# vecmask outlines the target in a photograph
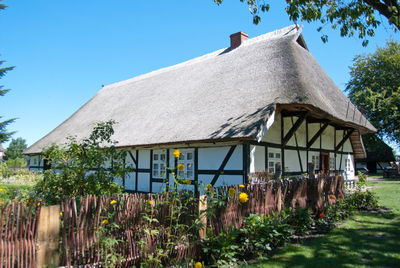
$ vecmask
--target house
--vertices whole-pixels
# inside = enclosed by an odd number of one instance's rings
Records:
[[[194,185],[217,185],[246,183],[251,173],[266,169],[273,174],[280,163],[284,175],[298,175],[309,171],[309,163],[314,163],[316,170],[328,173],[343,172],[349,177],[354,176],[354,158],[366,158],[361,138],[362,134],[375,132],[374,128],[333,82],[309,52],[300,27],[294,25],[250,39],[245,33],[240,32],[230,36],[230,47],[169,67],[106,86],[63,123],[27,149],[24,153],[30,156],[30,170],[40,170],[45,167],[40,152],[53,143],[64,143],[66,135],[74,135],[79,139],[88,136],[94,123],[112,119],[116,121],[114,138],[121,148],[130,149],[126,162],[136,169],[120,182],[130,191],[161,192],[167,179],[173,181],[168,167],[173,168],[181,162],[186,168],[180,173],[194,182],[186,187],[193,189]],[[175,163],[172,151],[178,147],[183,154]]]
[[[377,136],[374,134],[367,134],[362,136],[363,143],[365,147],[366,153],[366,158],[356,159],[356,169],[362,171],[367,169],[370,174],[375,174],[377,173],[382,174],[385,168],[389,166],[396,161],[395,159],[392,148],[389,146]]]
[[[5,159],[5,150],[1,144],[0,145],[0,161],[6,160]]]

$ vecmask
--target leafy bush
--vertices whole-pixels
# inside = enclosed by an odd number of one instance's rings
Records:
[[[303,235],[309,233],[310,229],[313,224],[313,215],[310,209],[308,208],[303,208],[297,207],[297,208],[293,210],[289,209],[290,214],[289,223],[294,229],[296,235]]]
[[[96,125],[89,137],[79,142],[73,137],[68,138],[69,142],[62,146],[54,144],[43,152],[45,160],[51,164],[51,169],[44,172],[43,179],[39,181],[35,187],[36,198],[40,198],[51,204],[57,204],[62,197],[73,197],[89,195],[108,195],[121,192],[122,190],[120,186],[114,182],[114,178],[122,178],[126,173],[132,170],[125,165],[126,150],[117,150],[115,146],[116,142],[110,139],[114,132],[113,127],[114,121],[101,122]]]
[[[22,168],[27,166],[27,163],[23,157],[19,157],[12,159],[8,159],[6,162],[7,166],[13,168],[11,167],[18,168]]]
[[[355,209],[362,210],[374,209],[379,207],[378,202],[378,197],[373,193],[367,190],[365,191],[358,190],[353,193],[349,195],[346,197],[346,201],[349,205]]]

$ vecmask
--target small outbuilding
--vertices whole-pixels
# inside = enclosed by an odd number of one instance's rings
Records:
[[[363,143],[365,147],[366,153],[366,158],[356,159],[356,169],[362,171],[367,170],[369,174],[382,174],[386,167],[391,166],[391,163],[395,163],[395,157],[392,148],[383,141],[375,134],[367,134],[362,136]]]
[[[294,25],[250,39],[243,31],[230,36],[231,46],[185,62],[138,76],[131,79],[106,86],[69,118],[47,135],[24,151],[31,158],[30,170],[41,170],[45,167],[40,155],[43,149],[54,143],[63,144],[67,136],[72,135],[80,139],[88,136],[95,123],[112,119],[116,121],[114,138],[120,147],[130,149],[126,162],[134,166],[134,171],[121,182],[127,190],[145,192],[161,192],[167,181],[174,182],[167,166],[173,169],[176,164],[184,163],[185,169],[178,174],[194,182],[186,188],[211,184],[215,186],[246,183],[252,173],[259,171],[276,172],[275,168],[281,166],[284,175],[293,176],[309,172],[309,163],[313,163],[317,171],[328,173],[343,173],[351,179],[355,172],[354,158],[366,158],[361,138],[362,134],[375,132],[375,128],[348,99],[321,67],[310,53],[302,34],[302,28]],[[173,151],[177,147],[183,153],[177,162],[173,161]]]

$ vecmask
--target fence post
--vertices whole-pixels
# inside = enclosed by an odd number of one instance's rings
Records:
[[[38,228],[38,239],[36,247],[37,260],[36,267],[40,268],[52,266],[57,267],[59,264],[59,242],[60,220],[60,205],[53,205],[55,206],[42,207],[40,213]]]
[[[206,195],[203,195],[199,196],[199,203],[198,207],[200,220],[202,222],[203,226],[199,231],[200,240],[206,236],[207,226],[207,216],[205,211],[207,208],[207,202]]]
[[[276,194],[277,194],[277,211],[280,212],[282,208],[282,186],[280,181],[279,183]]]

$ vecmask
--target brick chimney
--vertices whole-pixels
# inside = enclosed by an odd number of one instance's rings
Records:
[[[247,34],[243,32],[238,32],[231,35],[230,36],[231,45],[230,48],[233,49],[237,48],[238,47],[245,41],[248,39],[248,34]]]

